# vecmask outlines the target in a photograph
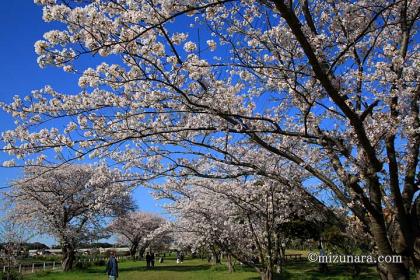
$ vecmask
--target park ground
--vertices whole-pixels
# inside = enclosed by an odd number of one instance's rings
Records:
[[[236,265],[236,271],[230,274],[224,265],[210,265],[207,260],[195,259],[187,259],[181,264],[177,264],[174,258],[170,256],[163,264],[157,263],[153,270],[147,270],[144,261],[126,261],[120,262],[120,275],[119,280],[258,280],[259,276],[254,270]],[[359,279],[374,280],[379,279],[376,274],[374,267],[363,267],[360,275],[356,278],[352,278],[350,267],[346,266],[337,265],[329,267],[330,271],[324,274],[318,273],[318,265],[306,262],[287,263],[284,271],[279,279],[291,280],[320,279],[336,280],[355,279]],[[27,275],[24,279],[29,280],[39,279],[44,280],[108,280],[105,271],[105,267],[99,266],[94,266],[86,269],[67,272],[45,272]]]

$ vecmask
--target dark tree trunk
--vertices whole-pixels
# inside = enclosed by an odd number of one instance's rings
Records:
[[[221,262],[220,258],[220,254],[214,250],[212,248],[212,260],[213,264],[220,264]]]
[[[277,273],[281,273],[283,271],[283,267],[285,260],[285,247],[281,246],[280,245],[280,250],[279,254],[277,258]]]
[[[133,261],[136,261],[136,254],[138,247],[138,243],[132,243],[129,251],[131,257]]]
[[[412,206],[411,212],[412,220],[412,226],[414,230],[413,247],[412,254],[411,258],[414,266],[414,270],[416,274],[416,279],[420,279],[420,196],[418,196],[415,200]]]
[[[272,267],[268,266],[264,269],[265,270],[260,271],[260,274],[261,280],[272,280],[273,278],[273,274]]]
[[[64,245],[62,249],[63,256],[62,257],[62,267],[63,271],[67,271],[72,270],[75,259],[75,250],[72,246]]]
[[[373,235],[376,244],[378,248],[379,255],[385,256],[389,255],[394,255],[394,252],[391,247],[387,234],[384,221],[377,217],[371,217],[371,231]],[[404,264],[398,263],[383,263],[378,265],[378,271],[382,280],[409,280],[409,270]]]
[[[416,279],[420,279],[420,237],[417,237],[415,241],[414,247],[412,260],[413,262],[416,275]]]
[[[283,269],[283,264],[285,253],[285,248],[281,242],[281,238],[280,237],[279,232],[281,232],[281,229],[278,229],[276,234],[275,237],[275,249],[274,253],[275,253],[273,260],[274,258],[274,263],[276,267],[276,271],[277,273],[281,273]]]
[[[228,253],[226,257],[227,259],[228,272],[229,271],[231,273],[235,271],[233,262],[232,257],[232,255]]]
[[[402,269],[397,266],[399,264],[385,264],[381,263],[383,264],[378,264],[377,268],[381,280],[409,280],[410,278],[407,270]]]
[[[139,258],[142,259],[143,259],[146,247],[145,246],[141,246],[143,247],[140,247],[139,252]]]

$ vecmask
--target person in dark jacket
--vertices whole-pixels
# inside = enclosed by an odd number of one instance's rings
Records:
[[[116,280],[118,277],[118,262],[115,256],[115,252],[113,251],[111,251],[109,260],[107,264],[106,273],[108,274],[109,278],[109,280]]]
[[[147,252],[146,257],[146,261],[147,269],[150,269],[151,257],[151,256],[149,252]]]
[[[150,260],[151,264],[151,268],[154,268],[155,260],[155,254],[152,252],[151,251]]]

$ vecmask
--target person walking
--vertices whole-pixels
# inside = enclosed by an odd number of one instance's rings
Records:
[[[118,262],[115,255],[116,255],[114,251],[111,251],[110,253],[110,257],[107,264],[106,272],[109,278],[109,280],[116,280],[118,277]]]
[[[146,263],[147,269],[150,269],[151,260],[151,256],[149,252],[147,252],[146,257]]]
[[[155,254],[152,252],[151,251],[150,258],[151,268],[154,268],[155,260]]]
[[[180,262],[183,263],[184,259],[184,255],[182,251],[181,250],[180,257]]]

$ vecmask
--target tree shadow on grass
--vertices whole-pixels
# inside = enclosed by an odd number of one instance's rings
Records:
[[[212,267],[209,265],[197,265],[189,266],[185,265],[179,266],[156,266],[152,269],[147,269],[146,267],[142,266],[138,265],[140,266],[136,266],[120,268],[119,270],[120,274],[121,272],[140,271],[138,272],[145,271],[143,272],[150,271],[179,271],[177,272],[195,271],[208,270]],[[95,268],[91,268],[85,272],[92,273],[101,273],[105,271],[105,269]]]
[[[319,272],[319,268],[317,264],[310,264],[294,263],[292,264],[286,264],[284,271],[280,274],[273,275],[273,280],[315,280],[319,279],[326,280],[342,280],[346,279],[363,280],[377,280],[379,279],[376,273],[371,266],[367,265],[360,265],[361,270],[359,276],[352,276],[352,269],[350,265],[329,265],[328,267],[329,271],[323,273]],[[259,280],[259,277],[251,277],[246,280]]]
[[[273,280],[280,280],[297,279],[301,279],[299,278],[292,278],[290,273],[286,272],[284,272],[280,274],[275,273],[273,276]],[[246,278],[246,280],[260,280],[261,278],[257,276],[255,277]]]
[[[121,269],[121,271],[177,271],[181,272],[186,271],[193,271],[208,270],[212,267],[208,265],[193,265],[191,266],[183,265],[181,266],[157,266],[152,269],[148,269],[144,267],[133,267]]]
[[[288,280],[295,279],[344,279],[377,280],[378,278],[376,272],[371,268],[373,267],[369,265],[359,264],[360,271],[359,275],[353,275],[352,265],[346,264],[342,264],[328,265],[328,271],[323,273],[319,272],[319,265],[306,263],[307,264],[297,263],[295,264],[288,264],[285,269],[286,274],[282,275],[282,279]]]

